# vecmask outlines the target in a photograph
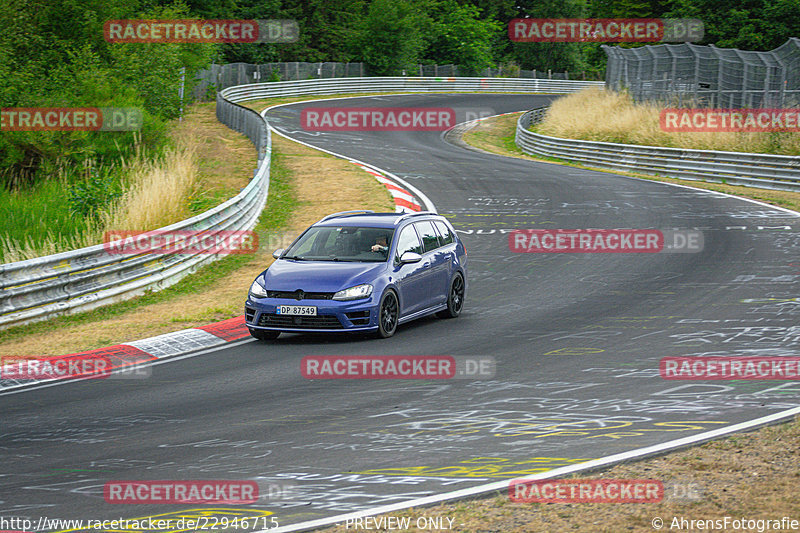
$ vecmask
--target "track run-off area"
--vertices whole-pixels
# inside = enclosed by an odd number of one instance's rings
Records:
[[[271,108],[266,116],[277,133],[379,168],[421,192],[456,228],[468,251],[468,287],[463,315],[450,321],[429,317],[400,327],[393,338],[382,340],[355,336],[283,334],[275,343],[248,340],[156,363],[147,379],[81,381],[1,395],[0,515],[93,520],[152,517],[174,519],[189,516],[265,517],[258,525],[285,527],[516,479],[705,434],[800,407],[800,384],[789,380],[663,380],[658,367],[664,357],[800,357],[800,214],[719,193],[570,167],[482,153],[451,144],[442,132],[311,132],[300,127],[303,107],[446,107],[486,116],[544,106],[553,96],[438,94],[367,97],[298,103]],[[491,356],[496,362],[496,374],[489,379],[415,380],[308,380],[301,375],[301,358],[311,355],[414,355]],[[701,231],[704,249],[695,253],[516,253],[509,248],[509,232],[521,229],[580,229],[585,227]],[[250,480],[259,484],[261,498],[249,505],[108,504],[102,490],[109,480],[184,480]]]

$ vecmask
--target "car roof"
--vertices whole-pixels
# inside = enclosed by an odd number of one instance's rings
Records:
[[[393,229],[401,218],[407,218],[411,220],[426,220],[439,217],[434,213],[428,212],[406,213],[375,213],[362,211],[352,213],[348,212],[329,215],[313,225],[316,226],[364,226],[378,228],[388,228]]]

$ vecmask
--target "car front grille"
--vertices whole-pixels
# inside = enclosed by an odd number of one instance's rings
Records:
[[[331,292],[305,292],[302,296],[302,300],[308,300],[312,299],[317,300],[331,300],[335,293]],[[267,290],[267,297],[271,298],[298,299],[298,291],[279,291]]]
[[[259,320],[259,326],[268,327],[306,328],[310,329],[314,328],[323,329],[342,329],[343,327],[341,323],[336,316],[330,315],[305,316],[282,315],[267,313],[261,313]]]

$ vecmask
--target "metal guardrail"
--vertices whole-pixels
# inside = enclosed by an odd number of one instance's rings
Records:
[[[248,137],[256,148],[258,155],[259,169],[264,159],[268,160],[271,147],[271,138],[266,120],[254,110],[237,104],[235,100],[223,96],[223,91],[216,94],[216,116],[218,120],[232,129]]]
[[[0,266],[0,329],[94,308],[139,295],[148,290],[159,290],[170,286],[202,265],[218,258],[216,254],[158,254],[120,255],[109,253],[102,244],[85,248]],[[259,165],[254,178],[238,195],[217,207],[194,217],[154,231],[158,233],[177,230],[198,232],[198,236],[223,230],[244,230],[253,228],[265,204],[269,183],[271,140],[267,123],[258,113],[234,102],[270,97],[325,94],[388,92],[532,92],[558,94],[576,91],[588,86],[602,86],[604,82],[536,79],[458,78],[384,78],[325,79],[280,82],[230,87],[218,93],[216,115],[219,120],[233,129],[247,135],[258,151]]]
[[[529,130],[530,126],[542,120],[548,107],[534,109],[520,116],[516,126],[515,142],[525,153],[558,158],[595,167],[635,172],[689,180],[698,180],[780,190],[800,191],[800,157],[753,153],[727,152],[622,144],[559,138],[538,134]]]
[[[101,244],[68,252],[8,264],[0,265],[0,328],[24,324],[78,311],[84,311],[142,294],[148,290],[158,290],[168,287],[205,264],[219,258],[220,254],[167,254],[145,253],[133,255],[112,254]],[[221,231],[252,230],[265,205],[269,183],[271,138],[265,121],[257,112],[228,102],[218,108],[217,116],[222,122],[247,135],[257,148],[259,155],[259,166],[252,180],[239,194],[216,207],[194,217],[153,231],[153,234],[174,231],[191,231],[200,238]]]
[[[210,87],[220,90],[234,86],[264,82],[276,74],[283,81],[359,77],[365,77],[364,63],[313,62],[279,62],[254,64],[244,63],[230,63],[222,65],[213,64],[197,73],[197,82],[193,90],[195,98],[205,98]],[[570,80],[586,79],[586,72],[554,72],[550,70],[531,70],[515,69],[515,78]],[[416,77],[460,77],[462,69],[456,65],[420,65],[410,68],[409,74]],[[510,71],[501,67],[496,69],[486,68],[474,76],[488,78],[508,76]]]
[[[321,79],[253,84],[233,87],[221,91],[225,97],[234,101],[243,101],[270,97],[383,92],[425,93],[438,92],[500,92],[562,94],[576,92],[584,88],[594,86],[603,87],[605,82],[599,81],[559,80],[543,79],[505,78],[386,77],[360,78]]]

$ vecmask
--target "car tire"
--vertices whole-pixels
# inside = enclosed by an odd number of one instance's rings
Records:
[[[251,336],[261,341],[274,340],[278,338],[280,334],[280,331],[263,330],[248,328]]]
[[[451,282],[447,302],[447,309],[437,312],[436,316],[440,318],[455,318],[459,316],[463,307],[465,290],[464,277],[459,273],[457,273]]]
[[[396,293],[392,290],[386,290],[382,296],[378,308],[378,329],[376,333],[379,338],[388,338],[395,334],[399,316],[399,304]]]

